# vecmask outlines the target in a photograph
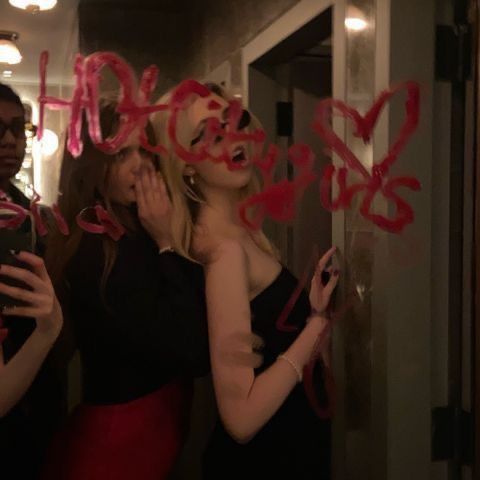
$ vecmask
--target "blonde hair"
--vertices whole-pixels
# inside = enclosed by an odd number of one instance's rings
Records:
[[[157,141],[166,148],[166,154],[161,156],[160,169],[164,177],[169,192],[172,205],[172,236],[173,246],[178,253],[198,263],[204,263],[193,251],[192,245],[195,228],[201,204],[205,202],[200,191],[193,185],[189,185],[184,170],[186,162],[176,154],[173,144],[168,133],[168,113],[160,112],[151,119]],[[253,174],[249,183],[241,191],[241,200],[260,191],[262,186],[257,174]],[[254,240],[261,249],[274,257],[278,257],[277,252],[261,230],[255,235]],[[190,133],[185,116],[179,115],[176,127],[176,134],[180,142],[187,140]],[[207,84],[208,89],[229,102],[233,97],[227,94],[220,86],[213,84]],[[158,103],[167,104],[172,96],[173,89],[159,99]],[[261,125],[255,120],[257,126]]]

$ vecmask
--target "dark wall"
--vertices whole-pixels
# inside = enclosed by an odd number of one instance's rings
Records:
[[[192,21],[196,17],[195,8],[190,7],[191,2],[184,0],[134,0],[81,0],[79,4],[79,37],[80,51],[85,54],[101,50],[115,51],[124,57],[134,68],[138,75],[146,67],[153,63],[160,68],[158,91],[163,92],[183,78],[186,71],[195,76],[195,71],[191,66],[195,57],[195,31],[201,31],[201,25]]]
[[[230,60],[234,69],[240,65],[240,51],[242,47],[254,38],[285,12],[299,2],[298,0],[207,0],[202,3],[203,33],[201,47],[197,53],[196,62],[201,64],[195,68],[206,74],[226,60]],[[239,73],[235,71],[231,74]]]
[[[224,61],[229,60],[232,65],[232,74],[239,84],[241,56],[240,49],[286,11],[296,4],[300,0],[208,0],[202,1],[180,0],[79,0],[79,40],[81,52],[85,54],[100,50],[110,50],[121,54],[140,73],[145,67],[153,63],[159,66],[161,72],[158,91],[162,92],[180,80],[189,77],[201,78]]]

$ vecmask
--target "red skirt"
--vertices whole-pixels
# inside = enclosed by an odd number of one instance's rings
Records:
[[[65,428],[59,433],[54,441],[41,479],[48,480],[159,480],[166,479],[174,466],[185,436],[191,398],[191,388],[183,383],[171,383],[148,395],[126,403],[111,405],[81,405],[73,412]]]

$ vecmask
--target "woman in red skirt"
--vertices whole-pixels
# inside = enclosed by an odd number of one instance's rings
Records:
[[[66,320],[80,354],[82,369],[83,402],[73,413],[53,444],[44,473],[45,480],[62,480],[158,480],[167,478],[175,462],[186,432],[191,395],[192,378],[208,372],[208,347],[203,289],[203,272],[201,267],[176,254],[170,247],[170,202],[166,188],[158,173],[157,159],[139,146],[138,131],[134,131],[116,155],[106,155],[95,148],[85,135],[83,155],[74,159],[66,152],[63,162],[60,183],[60,208],[70,228],[70,236],[54,235],[47,253],[47,263],[63,303]],[[96,204],[100,204],[125,232],[117,242],[114,227],[103,234],[86,232],[76,224],[77,213],[86,221],[94,221],[89,216]],[[119,119],[113,105],[102,107],[100,118],[104,137],[117,130]],[[155,143],[151,131],[147,126],[150,142]]]

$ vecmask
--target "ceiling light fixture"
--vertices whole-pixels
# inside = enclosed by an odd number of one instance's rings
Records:
[[[9,0],[9,3],[13,6],[17,8],[25,10],[33,14],[40,12],[38,11],[43,11],[53,9],[57,3],[57,0]]]
[[[22,60],[22,56],[15,42],[19,37],[18,33],[14,32],[6,31],[0,31],[0,63],[6,63],[11,65],[20,63]]]

